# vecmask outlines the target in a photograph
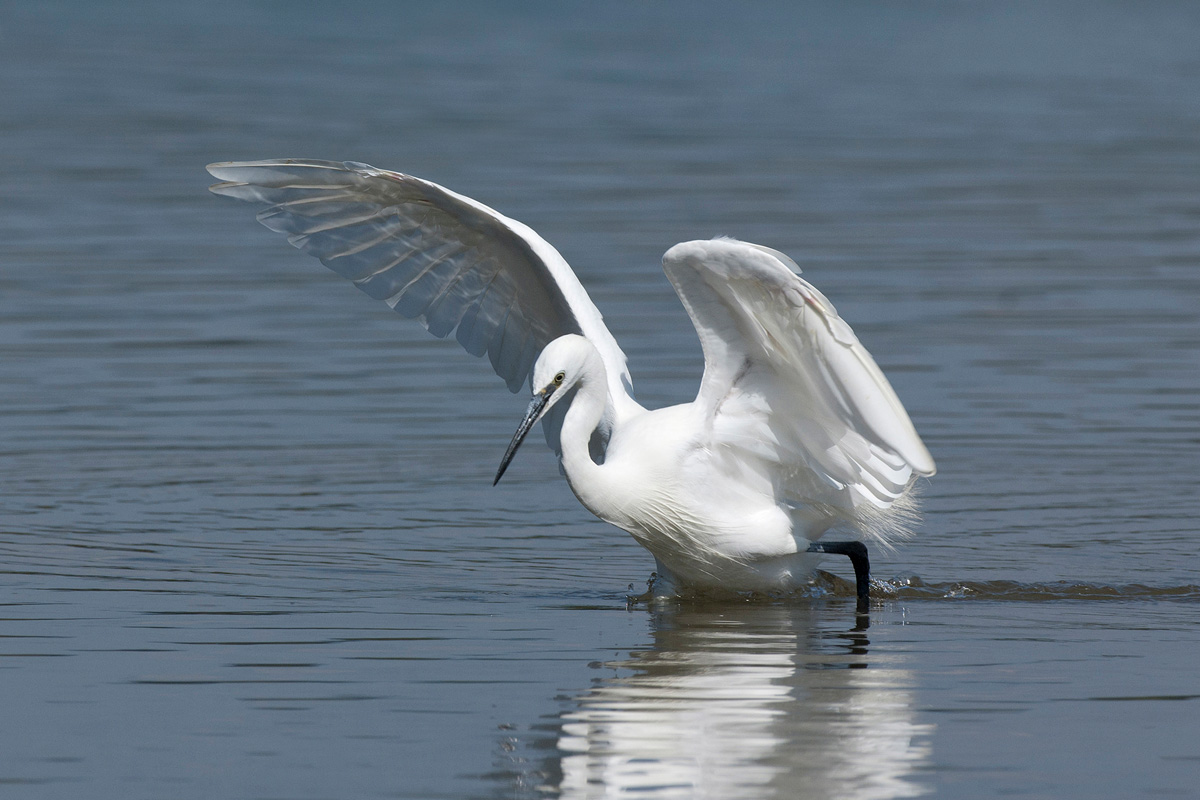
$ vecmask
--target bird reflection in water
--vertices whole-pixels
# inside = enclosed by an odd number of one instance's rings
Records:
[[[635,797],[674,798],[884,798],[916,797],[927,792],[913,777],[929,760],[932,725],[915,722],[912,674],[902,667],[900,654],[887,653],[885,665],[869,663],[868,619],[860,616],[853,630],[824,617],[820,608],[726,606],[718,608],[670,608],[652,616],[653,645],[622,660],[593,665],[606,673],[586,692],[569,700],[554,725],[540,729],[521,751],[555,754],[523,765],[517,782],[534,794],[552,793],[564,798]]]

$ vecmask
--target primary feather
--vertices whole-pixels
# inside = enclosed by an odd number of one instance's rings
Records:
[[[207,170],[222,182],[210,188],[216,194],[268,205],[256,215],[263,226],[286,235],[292,245],[313,256],[373,298],[382,300],[406,317],[415,318],[437,337],[454,336],[472,356],[488,355],[494,369],[514,393],[525,385],[536,357],[550,341],[569,332],[586,336],[601,354],[610,375],[611,418],[640,408],[631,397],[632,385],[624,355],[582,285],[558,251],[528,227],[480,203],[426,180],[353,162],[288,159],[210,164]],[[559,450],[555,425],[546,425],[550,445]]]

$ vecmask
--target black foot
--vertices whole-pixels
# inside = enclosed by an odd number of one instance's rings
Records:
[[[856,576],[857,610],[864,614],[868,609],[870,594],[870,568],[868,550],[862,542],[852,541],[850,542],[817,542],[809,545],[808,552],[824,553],[849,556]]]
[[[633,584],[628,585],[631,593],[626,598],[627,604],[627,609],[631,609],[639,603],[644,602],[650,602],[654,597],[654,590],[657,583],[661,580],[661,576],[656,572],[652,572],[647,582],[647,589],[642,595],[632,595]]]

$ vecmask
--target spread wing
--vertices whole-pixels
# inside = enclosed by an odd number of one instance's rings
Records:
[[[609,376],[609,413],[614,417],[640,408],[633,400],[625,356],[604,323],[601,315],[562,256],[533,230],[473,200],[422,179],[357,163],[289,159],[211,164],[207,170],[222,182],[210,187],[217,194],[268,205],[256,216],[265,227],[286,234],[289,242],[406,317],[415,318],[438,338],[452,334],[470,354],[489,357],[493,368],[514,393],[526,382],[537,357],[548,342],[567,333],[583,334],[598,348]],[[547,439],[557,452],[559,419],[546,423]]]
[[[897,396],[875,362],[826,298],[793,271],[794,262],[773,250],[729,239],[676,244],[664,257],[664,268],[694,323],[705,355],[705,371],[696,401],[708,423],[709,450],[729,469],[769,476],[779,499],[797,506],[816,506],[833,511],[868,532],[885,511],[902,499],[917,476],[934,474],[936,467]]]

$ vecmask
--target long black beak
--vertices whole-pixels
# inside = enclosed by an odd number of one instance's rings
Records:
[[[535,395],[528,407],[525,415],[511,441],[504,455],[493,482],[493,486],[497,485],[526,436],[539,419],[549,400],[555,388],[551,387],[541,393]]]

